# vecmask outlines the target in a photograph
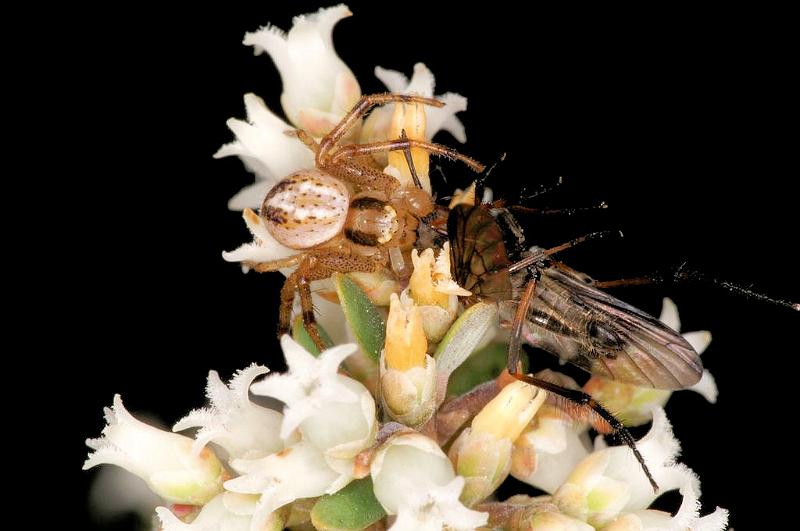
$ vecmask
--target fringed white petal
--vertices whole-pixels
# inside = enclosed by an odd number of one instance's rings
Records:
[[[330,402],[357,402],[360,395],[348,387],[348,379],[338,374],[338,367],[344,359],[358,350],[357,346],[353,344],[340,345],[324,351],[317,357],[313,356],[286,334],[280,340],[289,371],[285,374],[271,375],[251,386],[251,391],[256,394],[277,398],[286,404],[280,438],[286,439],[303,421],[319,412]]]
[[[216,371],[209,371],[206,393],[211,407],[194,411],[176,423],[172,431],[180,431],[194,427],[201,427],[195,437],[194,451],[197,456],[207,444],[212,441],[224,448],[232,458],[256,458],[273,453],[283,448],[283,442],[278,434],[284,417],[280,413],[254,404],[249,400],[248,389],[254,379],[270,371],[266,368],[255,363],[243,370],[236,372],[229,385],[223,383]]]
[[[284,89],[281,100],[284,111],[292,123],[319,137],[327,131],[311,127],[301,119],[301,112],[313,110],[331,113],[339,119],[354,105],[360,95],[360,89],[354,75],[335,52],[332,40],[332,29],[338,21],[352,14],[344,4],[329,8],[324,8],[313,14],[295,17],[292,28],[287,34],[271,26],[245,35],[244,44],[254,46],[256,54],[266,51],[272,58],[280,73]]]
[[[449,93],[434,97],[435,85],[435,77],[423,62],[414,65],[414,72],[410,80],[400,72],[379,67],[375,67],[375,75],[392,93],[410,94],[414,93],[424,97],[435,98],[445,103],[443,108],[426,107],[426,139],[431,140],[439,130],[445,130],[449,132],[461,143],[466,142],[466,135],[464,127],[456,115],[459,112],[465,111],[467,107],[467,99],[459,94]],[[391,114],[391,109],[380,109],[372,113],[376,118],[370,117],[371,128],[377,131],[379,128],[378,124],[389,123],[383,114]],[[379,136],[373,133],[372,137]]]
[[[673,301],[669,298],[665,297],[662,303],[662,311],[659,320],[667,326],[677,332],[680,332],[681,324],[677,307]]]
[[[282,451],[260,459],[252,460],[234,460],[230,463],[233,469],[243,475],[225,482],[225,487],[228,491],[245,494],[260,494],[261,496],[256,508],[254,518],[264,518],[278,508],[297,499],[319,496],[327,492],[331,484],[339,478],[339,474],[328,466],[321,451],[309,443],[301,442]]]
[[[710,332],[706,331],[695,331],[693,332],[688,332],[683,334],[683,336],[695,350],[698,354],[702,354],[711,342],[712,336]]]
[[[269,232],[262,218],[247,208],[243,212],[243,218],[254,239],[252,243],[243,245],[233,251],[222,253],[223,259],[230,262],[261,263],[282,259],[298,254],[298,251],[284,246],[277,241]]]
[[[696,384],[690,387],[689,389],[700,394],[709,402],[713,404],[716,403],[719,392],[714,378],[708,370],[704,370],[701,377],[700,381]]]
[[[274,185],[277,181],[270,179],[259,180],[254,183],[243,188],[238,192],[229,200],[228,205],[229,210],[240,211],[246,208],[259,209],[262,202],[268,192]]]
[[[285,134],[294,128],[270,111],[261,98],[253,94],[246,94],[244,99],[248,120],[228,119],[227,125],[237,138],[234,142],[224,145],[215,153],[214,157],[238,156],[249,170],[256,174],[257,183],[243,189],[230,200],[229,205],[230,209],[257,208],[270,188],[281,179],[296,171],[314,167],[314,155],[298,138]]]
[[[197,455],[192,452],[193,442],[190,438],[155,428],[136,419],[126,410],[119,395],[114,396],[113,408],[105,409],[107,423],[100,438],[87,440],[87,445],[95,450],[84,463],[84,470],[100,464],[111,464],[119,466],[144,479],[152,490],[172,503],[204,504],[220,491],[223,468],[213,452],[207,451]]]

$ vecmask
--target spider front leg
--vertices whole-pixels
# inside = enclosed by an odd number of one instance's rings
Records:
[[[377,265],[375,261],[367,257],[349,254],[339,251],[321,249],[308,252],[294,272],[287,278],[281,291],[281,303],[279,313],[279,320],[278,333],[279,337],[290,331],[292,309],[296,292],[300,294],[301,314],[305,328],[316,346],[321,351],[328,347],[322,340],[316,322],[311,294],[310,284],[314,281],[327,279],[335,272],[343,273],[354,272],[373,272]]]
[[[374,106],[389,103],[417,103],[437,107],[443,107],[444,103],[434,99],[418,96],[385,93],[362,96],[356,104],[328,134],[321,140],[317,154],[316,162],[319,167],[327,162],[328,153],[347,133],[357,122],[365,114]]]
[[[462,162],[474,171],[479,173],[486,169],[484,165],[473,159],[449,147],[430,142],[406,138],[400,138],[393,140],[361,144],[349,144],[336,148],[330,160],[330,164],[335,164],[350,158],[382,152],[405,150],[413,148],[419,148],[427,151],[435,155]]]
[[[381,171],[366,167],[350,159],[357,157],[369,155],[380,152],[407,150],[414,148],[421,148],[431,153],[462,162],[473,170],[479,172],[484,169],[484,165],[448,147],[437,144],[405,138],[366,144],[348,144],[335,149],[334,153],[330,159],[318,167],[324,171],[341,179],[363,187],[384,192],[390,197],[399,186],[397,179]]]

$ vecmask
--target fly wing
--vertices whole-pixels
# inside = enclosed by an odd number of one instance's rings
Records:
[[[505,269],[512,263],[506,251],[502,230],[490,212],[485,207],[460,204],[451,209],[448,218],[448,235],[450,242],[452,275],[459,285],[470,291],[476,296],[492,298],[496,300],[506,300],[512,298],[512,291],[509,272]]]
[[[563,359],[597,375],[638,386],[665,389],[681,389],[697,383],[702,375],[702,365],[698,354],[682,336],[648,314],[571,276],[552,267],[543,270],[528,315],[525,337],[533,345],[557,354]]]

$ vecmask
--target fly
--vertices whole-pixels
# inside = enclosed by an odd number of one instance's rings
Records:
[[[448,236],[450,240],[452,274],[457,283],[474,294],[465,302],[469,305],[480,300],[493,300],[500,306],[500,313],[512,320],[507,371],[517,379],[545,390],[591,410],[610,426],[635,455],[654,489],[658,487],[636,446],[633,438],[621,422],[593,398],[582,391],[567,388],[519,371],[518,364],[522,339],[591,373],[634,385],[664,389],[681,389],[697,383],[702,375],[702,366],[699,356],[685,339],[655,318],[594,287],[590,278],[552,259],[552,255],[588,239],[601,237],[607,233],[595,233],[547,250],[533,250],[517,262],[511,261],[504,239],[504,231],[490,209],[484,204],[472,205],[460,204],[451,209],[448,218]]]

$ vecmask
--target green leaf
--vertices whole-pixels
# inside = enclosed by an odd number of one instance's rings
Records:
[[[292,333],[293,339],[314,356],[318,356],[320,353],[303,323],[302,316],[297,316],[293,322]],[[318,322],[317,324],[317,329],[326,348],[329,348],[333,346],[333,342],[327,333]]]
[[[507,353],[508,345],[501,343],[491,343],[485,347],[475,352],[460,366],[452,373],[448,382],[447,396],[459,396],[469,391],[478,385],[494,378],[500,374],[507,364]]]
[[[352,279],[345,275],[336,273],[333,277],[334,284],[346,319],[359,345],[366,354],[376,362],[380,359],[380,353],[384,346],[386,325],[381,313],[364,292]]]
[[[350,530],[359,530],[369,526],[386,516],[386,512],[375,497],[373,491],[373,485],[370,476],[353,482],[334,494],[321,497],[316,503],[311,511],[311,521],[316,529],[327,531]]]
[[[493,303],[479,302],[466,310],[450,328],[440,343],[434,355],[437,363],[437,372],[441,375],[449,375],[466,360],[480,342],[485,334],[497,322],[497,306]]]

